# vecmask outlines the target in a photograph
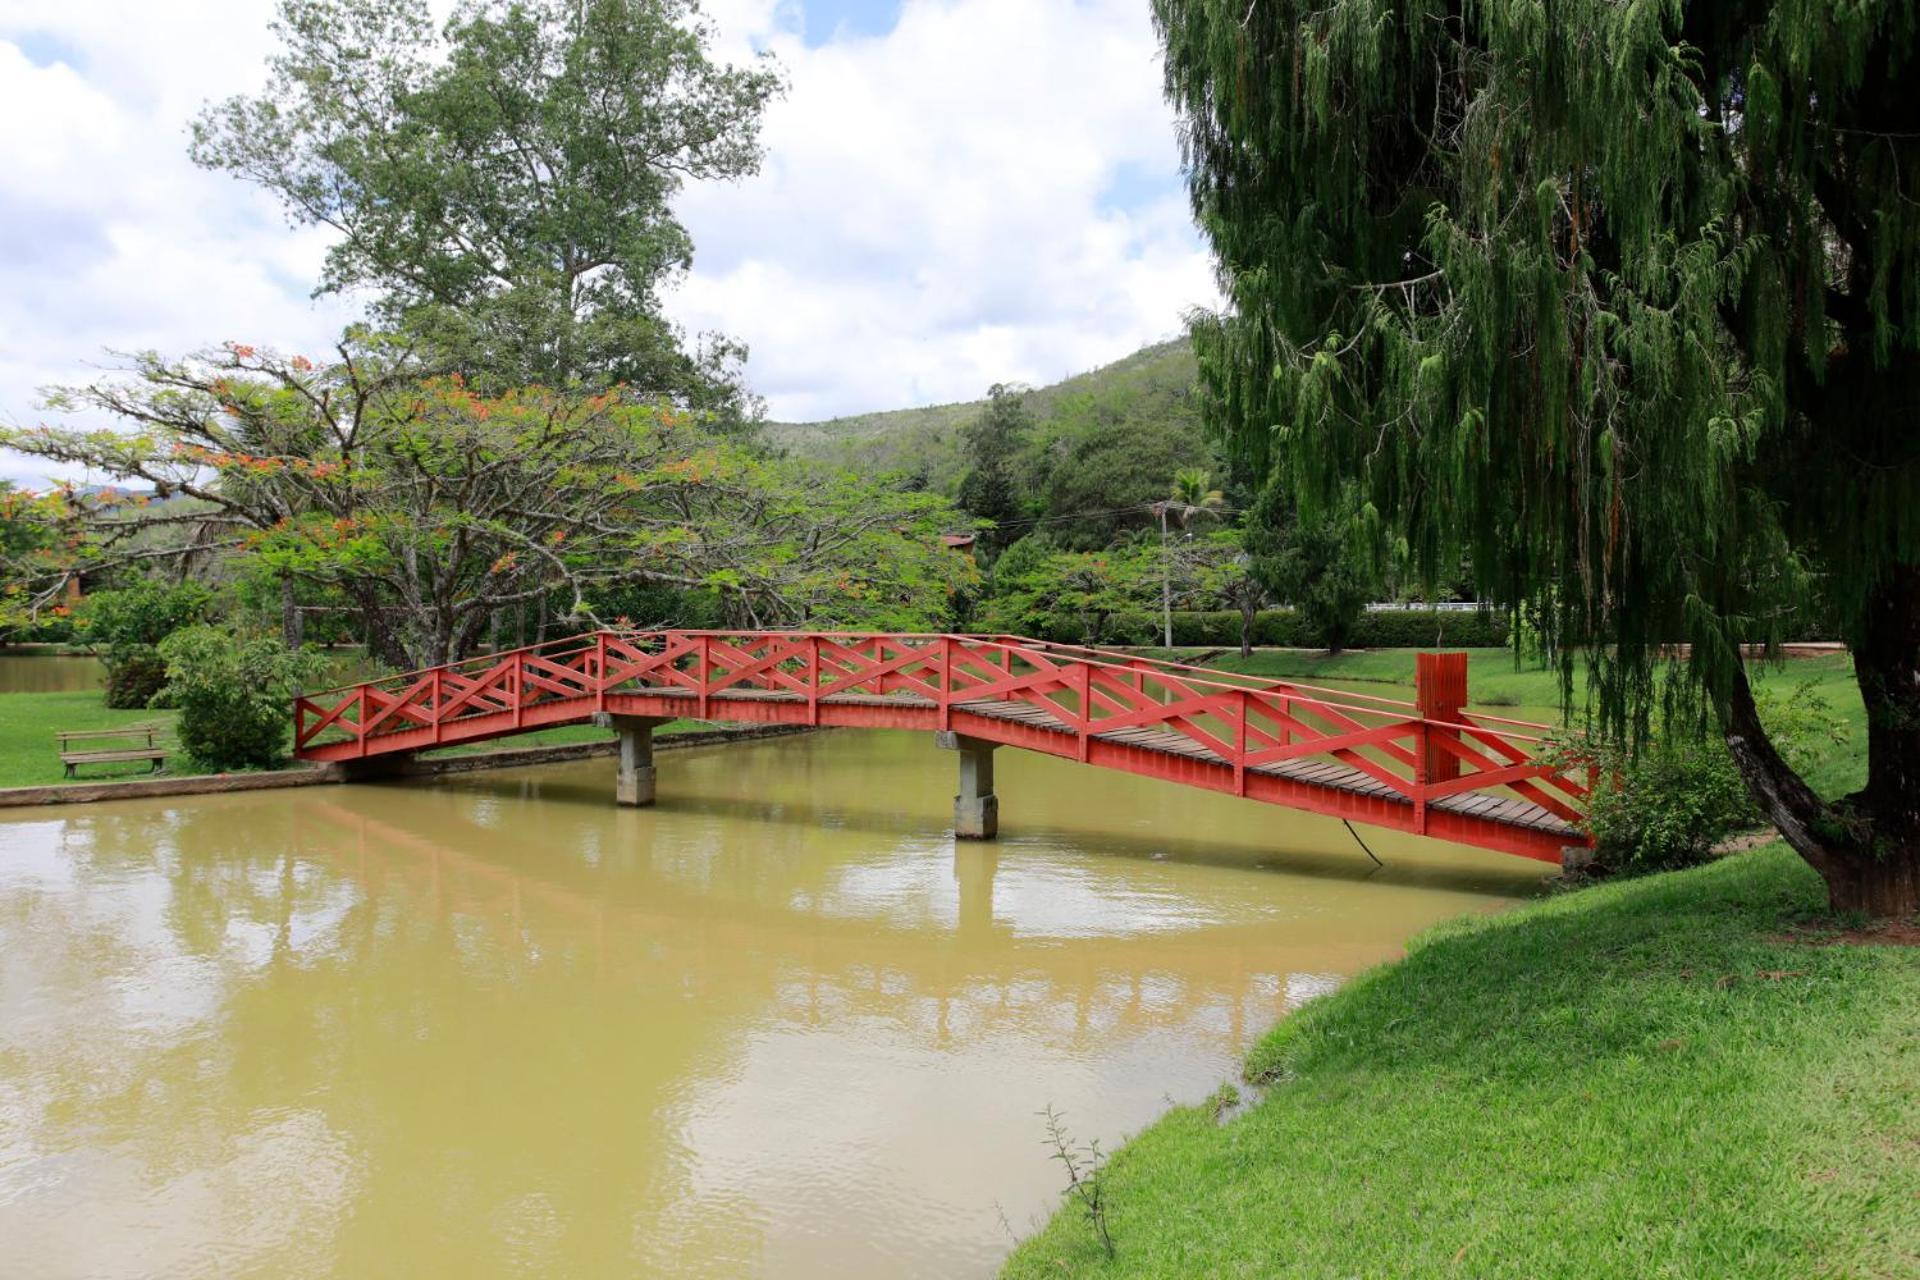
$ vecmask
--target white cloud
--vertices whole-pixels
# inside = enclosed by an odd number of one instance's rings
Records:
[[[84,0],[0,0],[0,423],[37,422],[37,388],[92,377],[112,349],[178,352],[232,338],[308,351],[322,347],[358,307],[338,300],[309,301],[326,240],[315,232],[290,230],[274,201],[221,175],[197,171],[185,157],[186,124],[202,102],[258,87],[270,47],[268,0],[171,0],[165,5]],[[0,477],[38,481],[44,469],[33,461],[0,453]]]
[[[1114,358],[1178,330],[1184,308],[1218,297],[1178,181],[1176,142],[1146,4],[1130,0],[909,0],[888,35],[805,47],[793,5],[760,0],[710,5],[737,52],[750,42],[775,52],[791,76],[791,93],[768,113],[765,170],[747,183],[691,189],[680,204],[698,247],[695,268],[669,307],[689,327],[720,329],[750,342],[750,379],[778,418],[808,420],[849,412],[976,397],[994,380],[1048,381]]]
[[[1052,381],[1176,332],[1185,306],[1214,300],[1212,280],[1176,178],[1177,151],[1145,3],[1134,0],[908,0],[889,34],[805,45],[800,0],[707,0],[731,57],[768,47],[788,69],[792,92],[768,114],[764,173],[742,184],[691,188],[679,206],[698,247],[695,269],[669,296],[670,311],[691,329],[717,329],[750,342],[749,378],[779,418],[799,419],[973,397],[995,380]],[[321,347],[358,308],[342,300],[309,301],[327,238],[290,229],[271,198],[185,159],[186,125],[201,103],[258,87],[270,49],[271,0],[0,0],[0,422],[34,421],[36,387],[90,377],[108,348],[180,351],[232,338],[306,351]],[[38,478],[38,463],[0,454],[0,477]]]

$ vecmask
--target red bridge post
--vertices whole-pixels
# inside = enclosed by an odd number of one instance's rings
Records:
[[[1416,674],[1417,702],[1423,720],[1457,723],[1467,701],[1467,653],[1423,653],[1416,654]],[[1461,771],[1460,758],[1436,743],[1435,738],[1458,738],[1457,731],[1429,729],[1425,751],[1425,781],[1440,782],[1459,778]]]

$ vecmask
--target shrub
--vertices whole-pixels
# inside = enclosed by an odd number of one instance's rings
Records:
[[[1447,649],[1504,647],[1508,640],[1508,621],[1505,615],[1490,611],[1379,611],[1364,614],[1354,628],[1349,643],[1355,647]]]
[[[1755,824],[1758,813],[1725,745],[1718,739],[1673,734],[1635,756],[1611,749],[1600,752],[1601,781],[1590,806],[1588,825],[1595,839],[1594,869],[1602,873],[1639,874],[1694,865],[1708,860],[1716,843],[1730,832]]]
[[[124,589],[98,592],[85,601],[81,622],[81,636],[100,649],[107,672],[105,699],[107,707],[124,709],[146,707],[166,681],[166,665],[156,647],[172,633],[207,621],[214,593],[204,585],[191,582],[169,585],[149,580]]]
[[[1759,825],[1763,819],[1720,736],[1672,732],[1635,757],[1614,747],[1601,750],[1601,783],[1590,808],[1588,825],[1595,838],[1595,869],[1604,873],[1636,874],[1695,865],[1709,858],[1715,845],[1729,834]],[[1795,768],[1804,772],[1847,742],[1845,724],[1807,681],[1783,697],[1769,689],[1758,696],[1759,710],[1775,745]]]
[[[1347,645],[1365,648],[1500,648],[1507,643],[1507,619],[1491,612],[1384,611],[1364,613],[1347,636]],[[1233,611],[1175,611],[1172,618],[1174,644],[1189,647],[1238,647],[1240,640],[1241,615]],[[1260,611],[1255,620],[1254,643],[1268,647],[1325,648],[1324,639],[1305,618],[1290,609]],[[1105,629],[1108,643],[1157,644],[1160,622],[1156,614],[1123,611],[1113,614]],[[1079,643],[1086,639],[1077,617],[1057,615],[1038,621],[1039,638]]]
[[[221,770],[273,767],[286,762],[291,724],[291,701],[303,683],[319,677],[326,664],[318,653],[289,650],[277,639],[238,640],[217,628],[203,625],[179,630],[161,642],[158,649],[165,662],[166,684],[157,703],[180,709],[178,733],[182,746],[200,765]]]
[[[105,706],[117,709],[146,708],[166,683],[166,663],[152,645],[139,645],[113,652],[103,660],[106,667],[104,686]]]

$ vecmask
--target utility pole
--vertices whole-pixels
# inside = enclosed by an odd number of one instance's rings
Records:
[[[1162,554],[1163,646],[1171,650],[1173,644],[1171,621],[1171,587],[1168,521],[1170,501],[1164,500],[1155,504],[1155,509],[1159,519]]]

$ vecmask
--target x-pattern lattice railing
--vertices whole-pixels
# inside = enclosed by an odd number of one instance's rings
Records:
[[[296,705],[296,749],[363,756],[514,732],[533,715],[541,725],[588,717],[628,693],[675,699],[693,719],[727,718],[727,703],[751,699],[791,704],[796,723],[818,723],[823,703],[883,703],[931,708],[938,728],[951,729],[955,712],[991,717],[1007,706],[1025,708],[1024,721],[1070,737],[1084,761],[1096,740],[1118,741],[1206,760],[1232,770],[1233,789],[1245,794],[1247,775],[1317,762],[1334,762],[1412,804],[1423,831],[1426,807],[1471,793],[1516,796],[1568,823],[1579,823],[1592,786],[1589,770],[1552,745],[1550,726],[1469,714],[1455,702],[1436,707],[1197,668],[1159,659],[1000,635],[674,631],[642,633],[602,632],[302,697]]]

